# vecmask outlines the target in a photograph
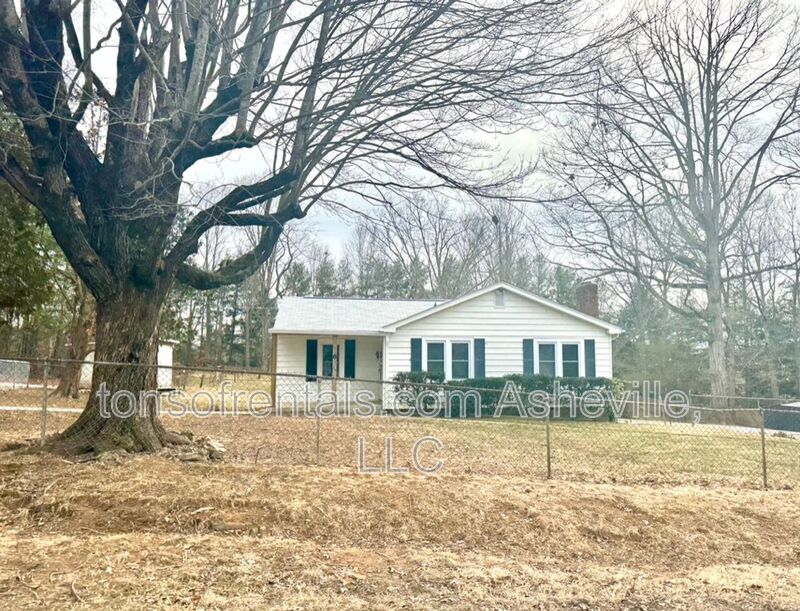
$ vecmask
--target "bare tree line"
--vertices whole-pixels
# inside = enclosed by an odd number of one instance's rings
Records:
[[[559,143],[548,160],[548,170],[558,184],[547,207],[551,242],[567,245],[596,275],[633,277],[663,304],[683,316],[700,319],[706,328],[712,393],[720,396],[735,393],[736,302],[749,301],[766,325],[766,312],[793,290],[790,277],[796,275],[798,252],[790,239],[798,221],[782,204],[782,197],[800,179],[800,107],[800,43],[796,13],[781,4],[767,0],[706,1],[701,3],[648,2],[637,16],[639,27],[599,61],[597,90],[572,108],[559,133]],[[789,277],[787,288],[777,279]],[[777,232],[767,236],[766,226]]]

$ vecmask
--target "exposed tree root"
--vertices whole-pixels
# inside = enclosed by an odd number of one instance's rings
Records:
[[[206,437],[195,439],[190,432],[169,431],[165,429],[160,439],[160,444],[158,448],[132,450],[116,445],[103,443],[89,444],[84,441],[77,440],[72,436],[67,436],[63,433],[51,436],[42,444],[39,439],[32,439],[20,442],[13,442],[0,447],[0,451],[10,451],[31,454],[45,453],[60,456],[74,463],[83,463],[95,460],[106,454],[129,455],[139,453],[158,454],[185,461],[223,460],[226,450],[221,443]]]

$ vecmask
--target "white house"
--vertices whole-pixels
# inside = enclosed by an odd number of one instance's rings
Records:
[[[340,298],[286,297],[279,300],[277,316],[273,330],[273,371],[298,377],[279,376],[275,389],[278,394],[288,391],[312,393],[323,384],[326,390],[343,380],[352,380],[351,387],[373,389],[380,398],[380,384],[368,384],[370,380],[390,380],[399,372],[420,370],[442,372],[447,380],[535,373],[557,376],[613,377],[611,339],[621,332],[620,328],[597,318],[597,285],[583,285],[577,299],[583,311],[567,307],[504,283],[498,283],[451,300],[396,300]]]

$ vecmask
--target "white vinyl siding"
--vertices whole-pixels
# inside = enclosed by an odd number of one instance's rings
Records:
[[[494,377],[523,372],[522,338],[532,338],[537,343],[556,343],[557,376],[562,364],[561,343],[578,343],[582,375],[584,371],[583,356],[583,339],[595,339],[596,376],[611,377],[611,337],[607,330],[506,290],[503,308],[496,307],[493,291],[403,326],[386,338],[385,379],[391,379],[396,373],[410,370],[410,340],[414,337],[423,338],[423,347],[428,340],[470,340],[477,338],[485,338],[486,377]],[[538,362],[538,344],[533,352]]]

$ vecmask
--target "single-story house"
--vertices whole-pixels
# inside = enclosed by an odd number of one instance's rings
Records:
[[[280,395],[286,391],[314,393],[321,383],[327,391],[341,380],[352,380],[351,387],[372,389],[380,400],[381,384],[367,381],[389,381],[399,372],[424,370],[443,373],[447,380],[502,376],[515,373],[566,376],[613,377],[611,339],[622,332],[620,328],[597,318],[597,287],[593,284],[582,285],[578,292],[579,309],[573,309],[501,282],[449,300],[410,300],[310,297],[284,297],[278,301],[278,312],[272,332],[273,352],[273,370],[279,374],[297,374],[297,377],[279,376],[274,390]]]

